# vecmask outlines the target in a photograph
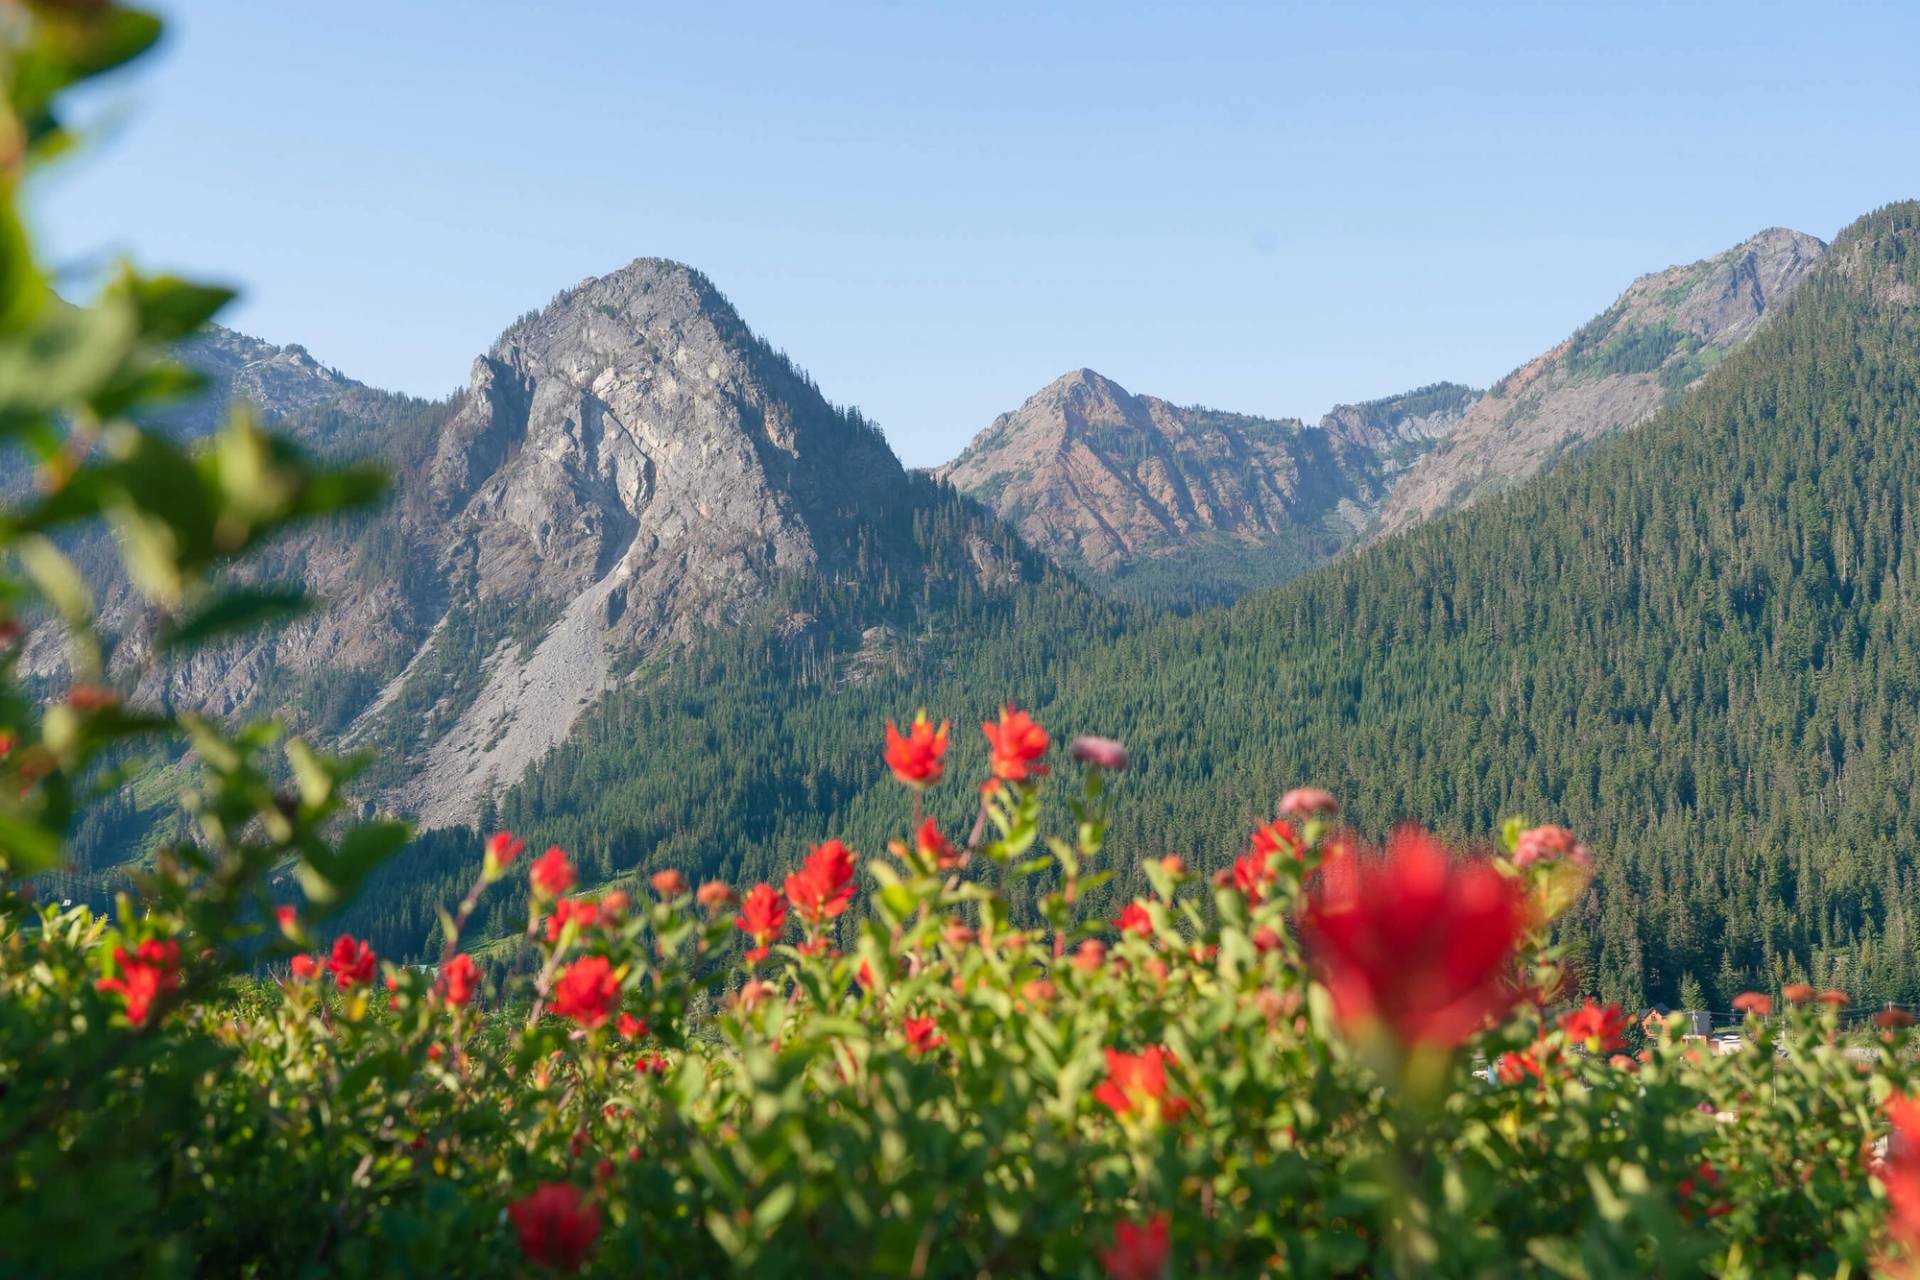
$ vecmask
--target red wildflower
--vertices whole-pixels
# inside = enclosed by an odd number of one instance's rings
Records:
[[[293,957],[290,962],[290,970],[293,977],[300,980],[310,980],[320,971],[320,963],[315,956],[303,953]]]
[[[1709,1161],[1703,1161],[1698,1167],[1696,1175],[1682,1178],[1675,1187],[1682,1201],[1690,1201],[1698,1195],[1703,1195],[1721,1185],[1722,1177]],[[1733,1206],[1729,1202],[1721,1201],[1708,1206],[1705,1211],[1707,1218],[1717,1217],[1731,1212]],[[1691,1206],[1683,1206],[1682,1217],[1691,1219]]]
[[[696,900],[708,911],[716,914],[738,901],[738,896],[732,888],[724,882],[715,880],[703,883],[696,894]]]
[[[530,880],[536,895],[543,898],[557,896],[573,886],[577,879],[576,873],[565,852],[558,846],[550,846],[547,851],[532,863],[530,869]]]
[[[600,1231],[599,1207],[585,1200],[577,1188],[568,1183],[548,1183],[508,1206],[508,1214],[515,1227],[522,1250],[531,1261],[566,1272],[576,1272],[582,1267]]]
[[[1252,904],[1264,901],[1266,885],[1276,878],[1276,874],[1264,855],[1248,852],[1237,856],[1231,870],[1231,882]]]
[[[618,1032],[623,1038],[632,1039],[646,1036],[649,1031],[649,1025],[645,1020],[627,1012],[621,1012],[616,1025]]]
[[[671,899],[679,897],[687,893],[689,887],[680,870],[668,868],[657,872],[650,879],[650,886],[664,899]]]
[[[1544,1081],[1545,1071],[1538,1055],[1533,1050],[1523,1051],[1510,1051],[1503,1053],[1497,1064],[1498,1077],[1502,1084],[1516,1084],[1524,1082],[1529,1076]]]
[[[735,925],[752,937],[754,945],[747,953],[747,959],[752,962],[760,960],[768,954],[770,942],[785,928],[787,905],[768,884],[760,883],[748,891]]]
[[[1125,770],[1130,762],[1129,754],[1124,745],[1113,739],[1095,736],[1082,736],[1073,740],[1069,748],[1070,757],[1080,762],[1116,772]]]
[[[568,924],[573,922],[582,931],[593,926],[599,918],[599,908],[595,902],[575,899],[563,898],[558,901],[548,921],[546,937],[549,942],[557,941]]]
[[[1289,791],[1280,798],[1279,811],[1298,817],[1305,817],[1318,813],[1334,814],[1339,811],[1338,801],[1330,791],[1316,787],[1299,787]]]
[[[1292,858],[1301,857],[1302,844],[1297,831],[1285,820],[1275,820],[1256,829],[1252,836],[1250,852],[1270,862],[1272,855],[1281,855]]]
[[[1191,1106],[1185,1099],[1168,1096],[1165,1064],[1173,1055],[1161,1046],[1150,1046],[1138,1054],[1128,1054],[1110,1047],[1106,1050],[1108,1078],[1093,1089],[1094,1098],[1122,1116],[1138,1112],[1177,1121]]]
[[[1811,984],[1803,983],[1792,983],[1786,985],[1781,992],[1783,998],[1788,1002],[1794,1004],[1803,1004],[1812,1001],[1816,995],[1816,990]]]
[[[638,1072],[645,1074],[664,1075],[670,1067],[669,1061],[662,1055],[656,1052],[637,1056],[634,1062],[634,1069]]]
[[[741,987],[736,997],[736,1004],[742,1012],[749,1012],[774,993],[772,984],[756,979],[750,979]]]
[[[1896,1093],[1890,1096],[1885,1105],[1892,1127],[1885,1158],[1878,1173],[1886,1189],[1890,1204],[1889,1231],[1895,1240],[1911,1248],[1920,1247],[1920,1100]]]
[[[1001,782],[1020,782],[1049,773],[1047,766],[1035,763],[1046,753],[1049,738],[1044,728],[1032,720],[1029,714],[1010,703],[1003,707],[998,722],[985,722],[982,727],[990,746],[992,780],[986,785],[990,788]]]
[[[943,759],[948,746],[950,723],[943,720],[936,730],[922,708],[916,715],[906,735],[902,735],[891,719],[886,722],[885,762],[901,782],[921,789],[938,781],[943,771]]]
[[[1151,918],[1146,908],[1137,899],[1128,904],[1112,922],[1115,927],[1123,932],[1133,932],[1142,936],[1151,936],[1153,929]]]
[[[1261,926],[1254,931],[1251,940],[1257,952],[1262,954],[1280,949],[1283,944],[1283,939],[1280,933],[1269,926]]]
[[[1456,862],[1434,836],[1417,828],[1403,827],[1392,834],[1384,858],[1340,857],[1325,864],[1300,917],[1301,931],[1345,1027],[1381,1023],[1403,1044],[1426,1043],[1453,1047],[1512,1006],[1516,996],[1509,978],[1514,951],[1529,923],[1520,885],[1483,862]]]
[[[1850,1004],[1850,998],[1843,992],[1836,989],[1829,989],[1820,993],[1818,997],[1819,1001],[1831,1007],[1837,1008],[1844,1007]]]
[[[800,870],[786,877],[784,887],[788,899],[805,922],[815,926],[842,913],[854,895],[854,853],[838,839],[830,839],[812,849]]]
[[[572,1019],[585,1028],[592,1029],[606,1023],[618,998],[620,985],[608,956],[590,955],[581,958],[560,972],[553,985],[552,1008],[555,1013]]]
[[[125,947],[115,947],[113,957],[118,976],[100,978],[96,983],[97,989],[114,992],[122,996],[127,1017],[136,1026],[144,1024],[154,1000],[164,993],[176,989],[179,983],[179,943],[174,940],[147,939],[139,943],[131,954]]]
[[[367,943],[343,934],[335,940],[327,966],[333,974],[338,985],[343,988],[350,988],[358,984],[370,983],[374,974],[377,956]]]
[[[440,979],[447,1002],[455,1006],[466,1006],[479,986],[479,968],[469,954],[461,953],[456,955],[443,966],[440,973]]]
[[[1116,1224],[1113,1245],[1098,1251],[1101,1264],[1110,1280],[1162,1280],[1166,1274],[1170,1247],[1168,1214],[1160,1213],[1143,1224],[1121,1222]]]
[[[921,859],[943,870],[958,867],[965,861],[965,854],[946,839],[933,818],[929,817],[924,819],[915,833],[915,849]]]
[[[1572,831],[1562,826],[1543,824],[1524,831],[1516,841],[1513,857],[1516,866],[1526,867],[1536,862],[1556,857],[1566,857],[1577,862],[1589,861],[1589,856]]]
[[[1107,945],[1099,939],[1086,939],[1080,945],[1073,958],[1072,963],[1083,972],[1095,972],[1105,963],[1107,952]]]
[[[488,837],[484,846],[484,863],[488,876],[497,875],[515,860],[525,850],[525,842],[517,838],[509,831],[501,830]]]
[[[1625,1046],[1626,1019],[1619,1005],[1615,1003],[1603,1007],[1588,998],[1581,1009],[1562,1014],[1557,1023],[1571,1041],[1582,1043],[1590,1054],[1609,1053]]]
[[[944,1038],[936,1029],[936,1019],[930,1015],[921,1017],[908,1017],[904,1020],[903,1027],[909,1049],[916,1054],[927,1052],[945,1043]]]
[[[290,936],[298,931],[298,908],[291,904],[284,904],[275,909],[276,920],[283,933]]]
[[[1875,1013],[1874,1020],[1877,1026],[1884,1030],[1892,1030],[1913,1026],[1915,1021],[1914,1015],[1904,1009],[1888,1008]]]
[[[1772,998],[1760,993],[1749,991],[1736,996],[1732,1002],[1734,1010],[1761,1016],[1766,1016],[1772,1012]]]

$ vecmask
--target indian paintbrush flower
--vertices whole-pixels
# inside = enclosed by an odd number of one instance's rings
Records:
[[[1618,1003],[1602,1006],[1588,998],[1581,1009],[1562,1014],[1557,1022],[1570,1041],[1581,1044],[1592,1054],[1608,1053],[1625,1046],[1626,1019]]]
[[[794,909],[807,924],[815,926],[841,914],[849,904],[854,894],[854,854],[838,839],[829,839],[813,849],[799,870],[786,878],[784,886],[787,897]]]
[[[1391,836],[1384,857],[1342,856],[1325,863],[1300,916],[1301,931],[1317,973],[1332,994],[1337,1015],[1350,1036],[1385,1031],[1402,1049],[1425,1046],[1451,1049],[1509,1009],[1516,999],[1511,977],[1515,953],[1530,923],[1519,884],[1482,861],[1457,861],[1433,835],[1414,827],[1402,827]]]
[[[886,722],[885,762],[898,780],[910,786],[924,788],[938,781],[943,773],[943,759],[948,747],[950,723],[943,720],[936,729],[923,709],[917,713],[906,734],[902,734],[891,719]]]
[[[536,896],[543,899],[558,896],[573,886],[577,879],[576,873],[565,852],[558,846],[552,846],[530,865],[530,882]]]
[[[770,944],[785,927],[787,905],[770,885],[762,883],[751,887],[744,900],[741,912],[736,918],[736,925],[752,939],[754,945],[747,953],[747,959],[751,962],[760,960],[768,954]]]
[[[335,939],[327,965],[341,989],[370,983],[374,974],[377,958],[372,948],[365,942],[343,934]]]
[[[488,837],[484,846],[483,875],[489,881],[497,879],[525,848],[525,842],[517,838],[509,831],[501,830]]]
[[[523,1253],[532,1261],[567,1273],[580,1270],[600,1232],[600,1213],[598,1207],[584,1199],[579,1189],[568,1183],[548,1183],[508,1206],[508,1215],[515,1227]]]
[[[577,960],[558,973],[552,988],[552,1009],[556,1014],[569,1018],[588,1030],[599,1027],[607,1021],[618,999],[620,983],[607,956],[589,955]]]
[[[179,983],[180,947],[176,940],[145,939],[131,953],[124,947],[115,947],[113,957],[118,976],[100,978],[95,984],[98,989],[121,994],[128,1020],[136,1026],[144,1025],[154,1002],[161,994],[177,989]]]
[[[1159,1213],[1144,1223],[1123,1222],[1116,1223],[1112,1245],[1098,1251],[1101,1264],[1109,1280],[1162,1280],[1167,1271],[1170,1243],[1169,1238],[1170,1222],[1167,1213]]]
[[[1049,740],[1045,729],[1033,720],[1029,714],[1010,703],[1004,706],[997,722],[986,722],[981,726],[990,746],[990,780],[985,786],[990,790],[1005,782],[1020,782],[1049,773],[1048,767],[1037,762],[1046,752]]]
[[[478,967],[470,955],[461,952],[448,961],[441,969],[439,979],[446,1001],[457,1008],[467,1005],[477,990],[479,978]]]

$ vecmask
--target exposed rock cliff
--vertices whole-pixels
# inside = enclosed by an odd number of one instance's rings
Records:
[[[1479,400],[1439,446],[1410,468],[1382,507],[1374,536],[1387,536],[1535,475],[1584,443],[1637,424],[1679,396],[1754,331],[1766,314],[1797,287],[1825,254],[1825,243],[1798,232],[1773,227],[1713,258],[1640,277],[1608,309],[1574,335],[1510,374]]]

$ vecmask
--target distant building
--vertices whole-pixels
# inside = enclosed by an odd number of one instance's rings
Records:
[[[1639,1019],[1641,1027],[1649,1036],[1657,1036],[1663,1033],[1668,1020],[1676,1012],[1664,1004],[1657,1004],[1643,1011]],[[1697,1010],[1676,1011],[1687,1021],[1682,1032],[1683,1036],[1707,1037],[1711,1031],[1711,1017],[1707,1011]]]

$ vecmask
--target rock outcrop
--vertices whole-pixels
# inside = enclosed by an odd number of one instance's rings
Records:
[[[512,326],[474,365],[470,386],[449,401],[432,404],[370,390],[307,355],[215,328],[182,353],[211,380],[210,394],[168,419],[183,437],[210,431],[230,400],[240,400],[320,452],[376,455],[394,472],[394,495],[380,512],[291,536],[248,566],[261,576],[301,581],[323,606],[287,626],[179,660],[160,660],[152,645],[153,622],[100,546],[89,561],[120,673],[144,700],[180,700],[221,713],[283,711],[312,732],[384,748],[388,805],[432,827],[465,822],[570,732],[580,715],[644,656],[754,615],[779,590],[807,580],[900,586],[925,573],[914,514],[939,493],[925,478],[910,478],[871,423],[828,403],[805,374],[755,336],[704,275],[677,263],[648,259],[576,286]],[[947,558],[981,590],[1003,590],[1023,577],[1013,542],[958,521],[961,539]],[[848,679],[874,666],[880,618],[845,618]],[[29,638],[29,668],[52,676],[64,661],[50,625]],[[808,643],[823,643],[812,615],[790,630]]]
[[[1280,581],[1335,554],[1366,526],[1396,475],[1445,437],[1477,395],[1468,388],[1443,383],[1379,401],[1335,407],[1317,426],[1170,403],[1132,393],[1090,369],[1079,369],[1058,379],[991,424],[938,475],[990,506],[1048,556],[1098,578],[1120,578],[1160,567],[1194,572],[1197,598],[1226,598],[1241,589]]]
[[[1640,277],[1601,315],[1566,340],[1508,375],[1479,400],[1438,446],[1411,467],[1381,508],[1373,537],[1387,536],[1531,477],[1591,441],[1637,424],[1680,396],[1731,350],[1751,335],[1767,314],[1802,282],[1823,257],[1827,245],[1810,235],[1773,227],[1715,257]]]

